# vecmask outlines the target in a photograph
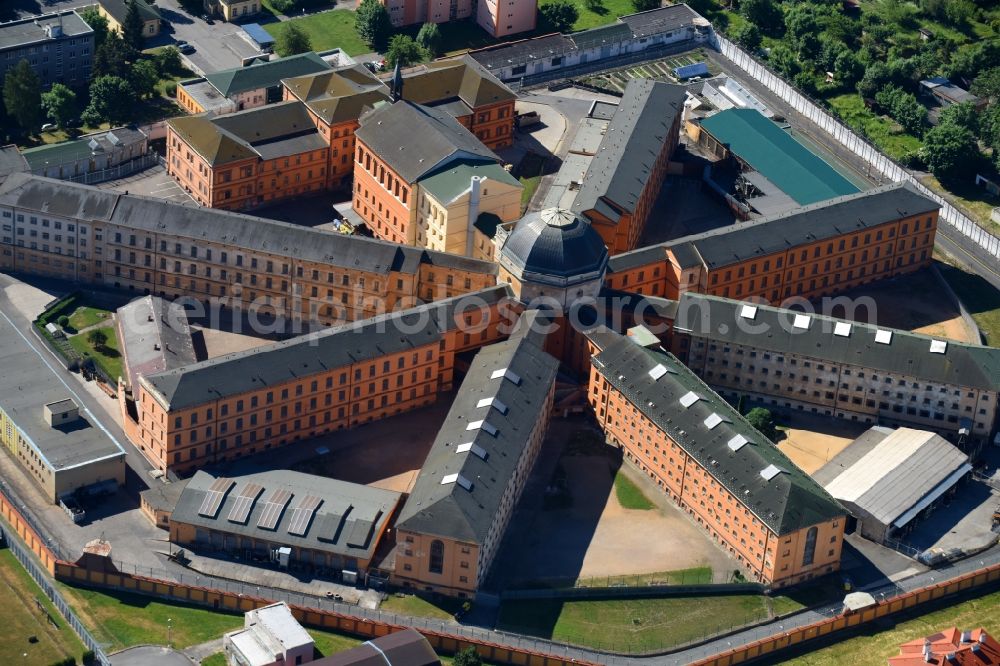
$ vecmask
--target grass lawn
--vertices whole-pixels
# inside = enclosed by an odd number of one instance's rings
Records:
[[[1000,226],[990,218],[993,207],[1000,206],[1000,198],[995,197],[985,190],[971,182],[953,184],[946,188],[930,173],[920,179],[924,185],[935,191],[950,194],[959,208],[978,224],[995,234],[1000,232]]]
[[[704,566],[678,570],[630,575],[616,575],[578,579],[574,582],[576,587],[606,587],[617,586],[628,587],[666,585],[690,585],[711,584],[713,579],[712,567]]]
[[[80,661],[85,650],[80,640],[36,584],[9,550],[4,548],[0,553],[0,584],[5,602],[0,613],[0,664],[48,664],[71,656]],[[47,619],[46,614],[54,622],[55,626]],[[35,638],[35,642],[30,641],[31,636]],[[42,610],[37,606],[41,602]]]
[[[310,629],[307,628],[307,632],[311,635],[314,640],[316,650],[323,656],[327,656],[356,647],[362,643],[363,639],[337,633],[326,631]]]
[[[320,51],[336,48],[340,48],[349,55],[358,55],[372,51],[358,36],[355,29],[354,11],[342,9],[313,14],[293,19],[286,22],[265,24],[262,27],[277,39],[284,25],[293,23],[299,26],[309,37],[312,49],[316,51]]]
[[[615,476],[614,483],[617,498],[622,507],[626,509],[641,510],[652,510],[655,506],[643,493],[641,489],[625,475],[620,468]]]
[[[938,267],[942,275],[955,292],[987,338],[988,343],[992,346],[1000,346],[1000,293],[989,283],[979,276],[949,264],[939,262]]]
[[[828,98],[829,105],[836,110],[847,124],[857,130],[861,130],[874,143],[891,157],[898,159],[905,154],[921,148],[921,140],[897,129],[892,121],[879,116],[865,106],[859,95],[855,94],[844,94]]]
[[[167,619],[171,619],[171,642],[175,648],[184,648],[218,638],[227,632],[243,626],[243,617],[206,608],[157,600],[151,597],[125,593],[117,594],[59,584],[60,589],[81,620],[92,632],[96,640],[107,646],[107,650],[112,652],[139,644],[167,644]]]
[[[87,340],[89,332],[73,336],[68,339],[69,344],[82,355],[92,357],[97,365],[113,380],[123,375],[123,361],[114,327],[102,327],[94,330],[102,331],[107,337],[104,350],[99,351]]]
[[[447,599],[431,600],[421,596],[409,594],[403,596],[391,595],[380,605],[381,610],[410,616],[434,618],[447,621],[453,619],[454,614],[461,609],[462,604],[459,600]]]
[[[671,647],[752,622],[767,619],[768,613],[763,597],[755,595],[731,595],[702,597],[584,601],[531,600],[504,603],[501,607],[498,628],[594,648],[636,653]]]
[[[201,666],[226,666],[227,664],[224,652],[220,652],[209,656],[200,662]]]
[[[1000,591],[990,594],[895,623],[890,629],[879,631],[879,625],[873,623],[866,625],[866,629],[853,638],[840,640],[835,644],[793,659],[782,661],[782,663],[800,666],[839,666],[846,663],[855,666],[884,666],[889,656],[898,655],[898,647],[901,643],[920,638],[953,626],[964,629],[983,627],[995,633],[1000,625]],[[890,618],[882,622],[894,622]]]
[[[586,7],[583,0],[573,0],[579,11],[579,16],[573,27],[573,31],[588,29],[612,23],[620,16],[635,13],[631,0],[602,0],[602,10],[595,12]],[[540,6],[548,3],[541,1]]]
[[[73,313],[69,315],[69,324],[73,329],[78,331],[82,329],[99,323],[111,317],[111,313],[109,311],[89,306],[79,306]]]

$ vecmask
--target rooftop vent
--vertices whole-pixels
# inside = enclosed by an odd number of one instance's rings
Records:
[[[454,473],[443,476],[441,481],[441,485],[446,485],[456,483],[467,491],[472,491],[473,483],[460,474]]]
[[[51,427],[59,427],[76,421],[79,417],[79,408],[73,399],[65,399],[45,404],[43,408],[45,422]]]
[[[667,373],[667,369],[663,364],[658,364],[648,371],[649,376],[655,381],[663,376]]]
[[[892,331],[879,329],[876,333],[875,340],[876,343],[888,345],[891,343],[892,335],[893,335]]]
[[[851,333],[852,327],[851,323],[843,322],[838,322],[835,326],[834,331],[834,335],[840,337],[849,337]]]
[[[938,340],[932,340],[930,344],[930,353],[941,354],[946,353],[948,343],[946,341]]]
[[[776,476],[785,471],[780,468],[772,464],[763,469],[760,473],[761,477],[768,481],[772,480]]]
[[[491,435],[496,436],[499,431],[491,424],[484,420],[480,420],[476,421],[473,421],[468,424],[466,428],[467,431],[477,430],[481,429]]]
[[[758,310],[757,306],[748,304],[743,304],[740,310],[740,316],[746,319],[754,320],[756,316]]]
[[[696,403],[702,397],[691,391],[690,391],[680,398],[680,403],[685,409]]]
[[[806,315],[797,314],[793,321],[793,328],[805,330],[808,329],[812,318]]]
[[[727,444],[729,449],[734,452],[739,450],[746,445],[750,443],[743,435],[739,434],[733,437],[729,440]]]
[[[485,461],[488,457],[488,452],[478,445],[472,442],[471,442],[461,444],[456,447],[456,453],[465,453],[470,451]]]
[[[519,386],[521,384],[521,380],[520,376],[506,368],[494,370],[491,375],[491,379],[495,379],[502,378],[506,379],[514,384]]]
[[[509,411],[507,406],[503,402],[496,398],[482,398],[477,404],[477,408],[489,407],[493,407],[501,414],[505,415]]]

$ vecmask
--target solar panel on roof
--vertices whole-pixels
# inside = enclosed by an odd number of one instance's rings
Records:
[[[248,483],[240,492],[228,516],[229,521],[237,523],[245,524],[253,507],[253,506],[263,489],[263,487],[255,483]]]
[[[315,512],[324,501],[320,498],[312,495],[308,495],[300,499],[293,509],[291,520],[289,524],[288,531],[291,535],[303,536],[305,535]]]
[[[222,477],[215,479],[207,491],[198,512],[199,515],[214,519],[217,515],[223,501],[226,495],[235,483],[230,479]]]
[[[258,527],[264,529],[275,529],[278,522],[284,510],[292,496],[291,492],[285,489],[274,489],[264,502],[262,511],[257,524]]]

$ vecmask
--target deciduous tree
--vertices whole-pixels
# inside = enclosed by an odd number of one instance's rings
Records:
[[[941,123],[932,129],[924,136],[924,151],[928,168],[942,183],[952,184],[968,180],[978,164],[981,158],[974,136],[969,130],[952,123]]]
[[[125,122],[131,119],[134,106],[135,94],[129,81],[121,77],[105,75],[95,79],[90,86],[90,102],[83,114],[83,120],[90,125],[97,125],[104,121],[113,124]]]
[[[416,42],[429,54],[433,57],[437,55],[440,51],[442,40],[442,36],[439,26],[435,23],[428,22],[422,25],[416,37]]]
[[[769,439],[774,440],[776,433],[776,429],[772,414],[767,408],[757,407],[750,410],[746,416],[747,421],[755,428]]]
[[[141,51],[143,47],[145,38],[143,32],[144,24],[136,0],[126,0],[126,14],[122,28],[124,41],[133,49],[137,51]]]
[[[570,0],[551,0],[553,1],[540,6],[539,11],[543,19],[551,30],[559,32],[568,32],[579,18],[579,11],[575,4]]]
[[[47,117],[60,127],[69,127],[75,120],[79,112],[79,107],[76,93],[66,85],[54,82],[49,91],[41,94],[41,105]]]
[[[94,32],[95,49],[100,47],[104,42],[109,30],[107,18],[101,15],[96,5],[93,5],[79,12],[80,16],[91,28]]]
[[[3,93],[4,104],[8,113],[21,128],[29,133],[37,130],[41,124],[41,87],[39,78],[26,59],[22,60],[6,73],[4,80]]]
[[[311,42],[307,33],[297,24],[293,22],[285,22],[282,27],[275,41],[275,50],[280,56],[285,57],[308,52],[312,50]]]
[[[356,30],[360,38],[371,48],[380,49],[385,47],[392,28],[390,19],[387,9],[377,0],[363,0],[356,10],[355,15],[355,22]]]
[[[397,63],[402,67],[406,67],[421,62],[427,58],[427,54],[421,46],[412,38],[407,35],[397,34],[392,37],[385,55],[387,63],[391,67],[395,67]]]

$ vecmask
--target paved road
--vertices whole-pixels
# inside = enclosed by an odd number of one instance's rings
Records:
[[[164,647],[154,646],[137,646],[119,652],[109,656],[112,666],[192,666],[197,663],[181,652]]]
[[[259,54],[258,49],[242,36],[242,29],[240,25],[216,20],[213,24],[208,24],[197,15],[193,15],[185,10],[177,0],[158,0],[157,6],[166,22],[164,34],[148,41],[147,46],[161,46],[183,40],[195,46],[195,52],[184,57],[196,72],[203,75],[221,70],[240,66],[243,58]]]

